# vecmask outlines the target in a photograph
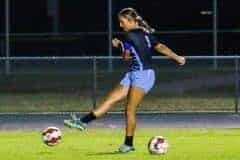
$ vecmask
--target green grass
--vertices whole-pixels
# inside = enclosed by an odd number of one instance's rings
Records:
[[[63,130],[63,138],[61,143],[54,147],[49,147],[42,143],[40,133],[40,131],[0,131],[0,149],[1,159],[8,160],[14,160],[18,159],[25,160],[76,160],[76,159],[83,160],[142,160],[140,159],[149,160],[161,159],[164,160],[239,160],[240,156],[239,152],[240,140],[239,136],[240,130],[236,129],[139,129],[136,134],[135,143],[136,151],[126,154],[118,154],[114,153],[121,143],[122,144],[124,133],[122,130],[104,129],[90,129],[85,132],[81,132],[73,130]],[[170,146],[167,154],[163,156],[154,155],[150,155],[147,150],[147,143],[150,137],[155,135],[161,135],[167,138]]]

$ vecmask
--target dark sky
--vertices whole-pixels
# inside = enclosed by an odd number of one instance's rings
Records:
[[[159,30],[184,29],[211,29],[212,25],[212,15],[201,15],[201,11],[212,10],[212,4],[211,0],[201,0],[201,2],[197,2],[193,0],[175,1],[177,0],[130,0],[126,1],[120,0],[113,0],[113,15],[112,15],[114,30],[119,30],[116,16],[118,11],[122,8],[127,7],[135,7],[143,17]],[[79,1],[73,0],[60,0],[60,27],[63,32],[105,31],[108,29],[107,0],[96,0]],[[47,0],[41,0],[33,1],[31,0],[10,0],[11,8],[11,28],[12,32],[47,32],[51,31],[51,17],[48,16],[47,9]],[[218,0],[218,13],[219,27],[225,29],[239,27],[240,12],[237,11],[240,3],[236,0]],[[4,0],[0,0],[0,9],[1,31],[3,31],[4,25]]]
[[[200,11],[212,11],[213,7],[213,4],[211,0],[203,0],[199,1],[193,0],[185,0],[181,1],[171,0],[130,0],[126,1],[122,0],[113,0],[112,16],[113,24],[113,31],[120,31],[117,20],[117,14],[119,10],[125,7],[133,7],[137,9],[144,19],[145,19],[155,28],[160,31],[169,30],[184,30],[207,29],[212,29],[212,15],[202,15]],[[85,1],[75,0],[60,0],[59,9],[59,28],[60,32],[83,32],[108,31],[108,5],[107,0],[89,0]],[[11,32],[18,33],[33,33],[52,32],[52,19],[48,12],[46,0],[10,0],[11,18]],[[20,54],[16,51],[25,50],[29,50],[32,52],[26,55],[30,55],[36,51],[28,47],[28,43],[35,48],[40,48],[45,52],[44,48],[47,50],[46,55],[52,54],[65,55],[65,51],[59,52],[60,51],[53,52],[47,48],[62,46],[62,50],[73,50],[73,55],[78,54],[102,54],[107,54],[108,50],[108,46],[107,35],[93,35],[95,36],[70,37],[65,37],[66,41],[48,42],[41,40],[25,40],[28,38],[17,40],[19,39],[12,40],[13,52],[15,54]],[[159,35],[160,39],[179,51],[184,50],[190,54],[198,52],[212,52],[212,34],[183,34],[179,35],[167,34]],[[238,10],[240,4],[238,0],[218,0],[218,24],[220,29],[240,29],[240,13]],[[220,51],[231,50],[228,48],[234,48],[239,35],[237,34],[225,34],[219,34]],[[4,33],[4,0],[0,0],[0,32]]]

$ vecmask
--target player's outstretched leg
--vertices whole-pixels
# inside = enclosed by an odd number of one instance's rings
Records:
[[[127,96],[128,92],[128,88],[121,85],[119,85],[113,89],[102,103],[93,111],[89,113],[81,118],[79,118],[75,115],[71,115],[71,119],[67,120],[64,120],[64,125],[70,128],[76,128],[80,130],[85,130],[87,126],[87,124],[98,118],[102,116],[117,102],[123,99]]]

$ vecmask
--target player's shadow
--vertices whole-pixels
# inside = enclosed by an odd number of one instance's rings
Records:
[[[101,152],[89,153],[85,155],[90,156],[101,156],[112,155],[116,155],[119,154],[117,155],[123,154],[116,151],[113,152]]]
[[[39,151],[41,152],[37,152],[41,155],[48,155],[52,154],[52,152],[46,151]]]

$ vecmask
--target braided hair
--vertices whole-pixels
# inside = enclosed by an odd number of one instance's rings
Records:
[[[155,29],[150,26],[138,13],[135,9],[131,8],[126,8],[122,9],[119,13],[118,16],[121,16],[126,18],[135,20],[140,28],[144,30],[145,32],[150,33],[154,33],[155,31]]]

